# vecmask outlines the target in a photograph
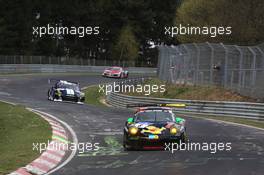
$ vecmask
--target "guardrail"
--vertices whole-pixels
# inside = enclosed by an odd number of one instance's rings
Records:
[[[200,114],[220,116],[229,116],[243,118],[262,120],[264,120],[264,103],[257,103],[239,102],[217,101],[210,101],[190,100],[172,99],[160,98],[140,97],[134,96],[130,96],[118,93],[111,92],[107,95],[106,102],[112,106],[126,108],[126,104],[131,104],[140,103],[144,104],[161,103],[183,103],[187,105],[186,108],[180,108],[174,109],[176,113],[193,114]],[[119,83],[127,84],[128,83],[132,84],[136,84],[140,83],[145,80],[141,78],[136,80],[127,80]]]
[[[69,65],[58,65],[40,64],[0,64],[0,73],[67,73],[78,72],[76,73],[89,72],[102,73],[102,71],[108,66],[89,66]],[[153,74],[156,74],[157,70],[156,68],[138,67],[128,67],[127,70],[131,73]]]

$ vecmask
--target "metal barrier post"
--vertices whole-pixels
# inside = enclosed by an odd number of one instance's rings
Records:
[[[210,47],[211,51],[210,66],[210,83],[212,86],[213,82],[213,71],[214,57],[214,47],[208,42],[206,42],[209,47]]]
[[[257,46],[256,48],[258,49],[262,56],[262,60],[263,58],[262,63],[262,67],[264,70],[264,51]]]
[[[228,50],[224,44],[222,43],[219,44],[224,48],[225,54],[225,58],[224,73],[224,86],[226,89],[227,85],[227,75],[228,61]]]
[[[169,58],[170,66],[170,70],[169,68],[170,73],[171,81],[174,85],[175,82],[174,75],[173,71],[174,69],[172,62],[172,57]]]
[[[250,47],[248,47],[248,48],[252,54],[253,56],[253,62],[251,66],[252,76],[251,85],[251,87],[252,85],[251,90],[254,91],[254,89],[256,82],[256,52]]]
[[[243,65],[242,67],[243,62],[243,58],[244,56],[242,51],[240,47],[236,45],[235,48],[239,51],[240,55],[239,60],[239,71],[238,69],[239,73],[238,85],[237,89],[238,87],[238,92],[242,91],[241,90],[242,80],[242,71]]]
[[[185,56],[183,56],[183,63],[184,67],[183,65],[184,70],[184,74],[185,78],[184,76],[184,82],[187,83],[188,83],[188,71],[189,71],[187,67],[186,60]],[[190,49],[185,45],[183,45],[183,46],[187,53],[187,57],[191,58]]]
[[[200,49],[196,43],[193,43],[193,44],[195,47],[197,51],[197,56],[196,69],[196,73],[195,76],[196,74],[195,78],[196,80],[195,79],[196,83],[194,84],[198,84],[199,78],[199,68],[200,64],[199,66],[200,62],[200,58],[201,54]]]
[[[166,46],[166,51],[165,56],[166,54],[166,59],[163,59],[164,63],[163,61],[164,66],[163,64],[164,68],[162,74],[164,76],[164,80],[169,81],[171,78],[169,74],[168,73],[169,68],[168,63],[169,55],[170,53],[168,48],[167,47],[166,45],[165,48]]]

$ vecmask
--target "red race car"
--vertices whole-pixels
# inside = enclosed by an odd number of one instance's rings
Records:
[[[127,70],[125,70],[121,67],[108,67],[110,68],[106,68],[103,73],[102,76],[104,77],[119,78],[128,78],[128,74],[129,74]]]

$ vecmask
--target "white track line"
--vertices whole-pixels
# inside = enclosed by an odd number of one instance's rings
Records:
[[[36,169],[36,167],[32,167],[31,165],[28,165],[24,168],[27,169],[29,172],[36,171],[33,173],[38,174],[44,174],[48,175],[58,170],[64,166],[72,160],[75,155],[77,151],[77,149],[73,149],[69,157],[63,162],[58,166],[51,170],[50,172],[46,173],[39,169]],[[70,126],[65,122],[50,114],[37,110],[30,108],[25,108],[28,110],[38,114],[38,115],[41,114],[45,115],[51,118],[65,126],[71,134],[72,135],[73,143],[76,145],[78,145],[78,140],[76,134]],[[18,104],[2,100],[0,100],[0,102],[6,103],[11,105],[15,106]],[[66,153],[63,151],[62,151],[58,153],[61,154],[62,156]],[[54,158],[52,159],[58,160],[58,156],[57,158],[55,155],[51,157]],[[13,172],[9,174],[17,174],[19,175],[21,173],[17,173],[16,171]],[[44,117],[40,115],[42,117],[46,120],[45,117]],[[49,153],[46,154],[49,155]]]
[[[32,110],[37,112],[41,114],[43,114],[63,124],[68,130],[70,132],[72,136],[73,142],[74,144],[78,145],[78,140],[76,134],[70,126],[65,122],[52,115],[38,110],[32,109]],[[48,175],[58,170],[64,166],[72,160],[75,155],[77,151],[77,149],[74,149],[71,153],[69,157],[62,163],[58,166],[46,174],[47,175]]]

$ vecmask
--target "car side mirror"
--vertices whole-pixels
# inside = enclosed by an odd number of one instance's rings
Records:
[[[127,121],[127,123],[131,123],[135,121],[134,120],[133,118],[128,118]]]
[[[184,121],[185,120],[179,117],[175,117],[176,123],[180,123]]]

